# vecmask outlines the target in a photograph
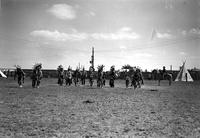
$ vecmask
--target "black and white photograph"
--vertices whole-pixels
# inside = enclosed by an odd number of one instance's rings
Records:
[[[200,138],[200,0],[0,0],[0,138]]]

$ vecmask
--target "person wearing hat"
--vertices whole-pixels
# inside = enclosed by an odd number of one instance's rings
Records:
[[[18,78],[18,83],[19,87],[23,87],[22,84],[23,82],[24,84],[25,73],[24,72],[19,65],[16,65],[16,68],[14,76],[14,80],[15,80],[17,76]]]

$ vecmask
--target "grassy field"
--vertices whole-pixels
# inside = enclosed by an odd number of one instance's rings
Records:
[[[116,88],[108,88],[108,80],[106,87],[101,89],[96,87],[96,84],[92,89],[88,85],[88,81],[86,86],[71,86],[69,87],[56,85],[57,79],[43,79],[39,89],[31,89],[31,80],[27,79],[26,80],[23,88],[19,88],[16,81],[9,79],[0,78],[0,137],[8,137],[19,138],[32,137],[36,138],[39,137],[88,138],[92,137],[99,138],[131,138],[140,137],[164,138],[166,137],[175,138],[179,137],[194,138],[200,137],[200,82],[187,83],[181,82],[173,82],[172,86],[168,86],[168,82],[161,82],[161,86],[157,86],[157,82],[153,81],[145,81],[145,85],[141,89],[125,88],[125,80],[116,80]]]

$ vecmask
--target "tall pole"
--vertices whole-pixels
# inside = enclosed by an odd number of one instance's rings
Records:
[[[94,47],[92,47],[92,66],[94,69]]]
[[[90,63],[91,63],[92,68],[94,68],[94,47],[92,47],[92,54]]]

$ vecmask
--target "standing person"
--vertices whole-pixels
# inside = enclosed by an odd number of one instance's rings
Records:
[[[164,65],[163,67],[162,73],[163,77],[163,81],[164,80],[166,72],[166,69]]]
[[[185,74],[186,82],[188,82],[188,76],[186,72]]]
[[[68,84],[70,86],[72,83],[72,70],[69,65],[67,72],[66,73],[65,81],[67,86]]]
[[[18,83],[19,87],[23,87],[22,84],[23,82],[24,84],[25,73],[24,72],[18,64],[16,67],[16,68],[14,76],[14,80],[15,80],[17,75],[18,79]]]
[[[164,65],[163,68],[163,73],[166,73],[166,69]]]
[[[130,79],[128,72],[126,70],[125,75],[125,80],[126,88],[128,88],[129,87]]]
[[[64,75],[64,69],[62,65],[59,65],[57,69],[58,75],[58,83],[61,87],[63,85]]]
[[[111,66],[110,71],[110,83],[109,81],[110,87],[114,87],[114,81],[116,76],[115,71],[115,66],[113,66],[115,65]]]
[[[141,84],[144,85],[144,79],[142,74],[142,70],[139,68],[137,68],[136,71],[138,73],[139,77],[139,81],[141,81]]]
[[[42,64],[40,63],[36,63],[33,68],[32,77],[32,87],[35,88],[39,88],[40,83],[43,76],[42,72],[41,68],[42,70]]]
[[[77,85],[79,82],[79,77],[80,75],[79,68],[77,67],[73,74],[73,77],[75,86],[77,86]]]
[[[103,72],[103,78],[102,76],[103,82],[103,86],[105,86],[106,80],[106,74],[107,73]]]
[[[131,78],[127,75],[125,79],[126,87],[127,89],[129,87],[130,79]]]
[[[100,65],[98,66],[97,75],[97,87],[98,87],[102,88],[103,86],[103,71],[104,65]]]
[[[81,73],[81,81],[82,85],[85,85],[86,73],[84,66],[83,69]]]
[[[137,87],[141,88],[140,80],[141,82],[142,80],[142,78],[140,73],[140,69],[136,68],[135,69],[132,75],[132,87],[133,85],[135,90]]]
[[[94,69],[91,65],[89,68],[89,81],[91,88],[93,86],[93,82],[95,81],[93,81],[94,75]]]

